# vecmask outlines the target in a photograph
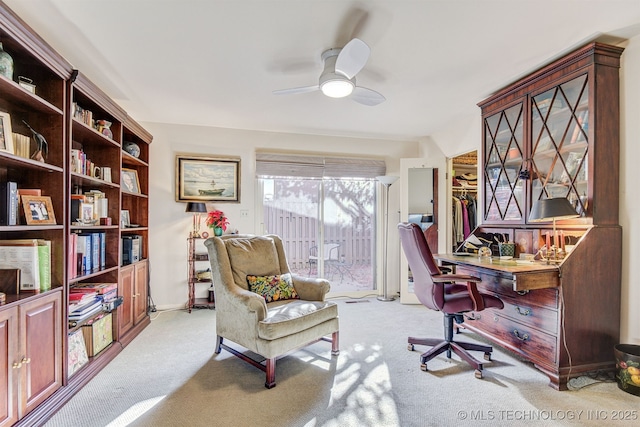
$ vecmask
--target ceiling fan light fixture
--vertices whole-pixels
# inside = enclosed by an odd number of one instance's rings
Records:
[[[354,88],[353,82],[347,79],[331,79],[323,82],[320,87],[323,94],[329,97],[336,98],[342,98],[348,96],[353,92]]]

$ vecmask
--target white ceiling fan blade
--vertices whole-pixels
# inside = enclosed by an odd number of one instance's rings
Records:
[[[276,90],[275,89],[272,93],[275,95],[282,95],[295,94],[311,92],[316,91],[320,89],[318,85],[313,86],[299,87],[286,89]]]
[[[367,88],[361,87],[356,87],[350,96],[353,100],[361,104],[369,106],[375,106],[385,101],[386,99],[383,95],[373,90]]]
[[[365,65],[370,55],[370,49],[368,45],[360,39],[355,38],[345,45],[342,49],[337,58],[335,66],[335,71],[345,76],[350,79],[354,77]]]

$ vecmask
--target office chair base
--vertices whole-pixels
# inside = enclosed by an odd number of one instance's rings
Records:
[[[447,355],[450,359],[452,352],[456,354],[463,360],[475,368],[475,377],[481,379],[482,377],[483,363],[471,355],[468,351],[482,351],[484,354],[484,358],[487,362],[491,360],[492,347],[473,343],[449,341],[445,340],[430,338],[422,338],[408,337],[408,351],[414,351],[416,345],[424,345],[433,347],[421,355],[420,360],[421,364],[419,368],[423,371],[428,371],[427,362],[445,351]]]

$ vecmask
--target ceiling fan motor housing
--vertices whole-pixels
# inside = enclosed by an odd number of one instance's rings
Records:
[[[324,51],[321,56],[324,63],[324,69],[319,79],[319,86],[325,95],[338,98],[348,96],[352,92],[356,85],[356,81],[355,76],[351,79],[340,73],[336,72],[335,67],[337,58],[342,49],[338,48],[335,48]]]

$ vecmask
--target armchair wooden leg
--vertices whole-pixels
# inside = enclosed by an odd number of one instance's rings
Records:
[[[222,337],[218,335],[216,338],[216,343],[215,352],[216,354],[220,354],[221,350],[221,347],[223,339]]]
[[[265,386],[268,390],[276,386],[275,380],[275,376],[276,358],[265,359],[265,363],[266,379]]]
[[[332,334],[332,349],[331,353],[333,357],[339,355],[339,332],[337,331]]]

